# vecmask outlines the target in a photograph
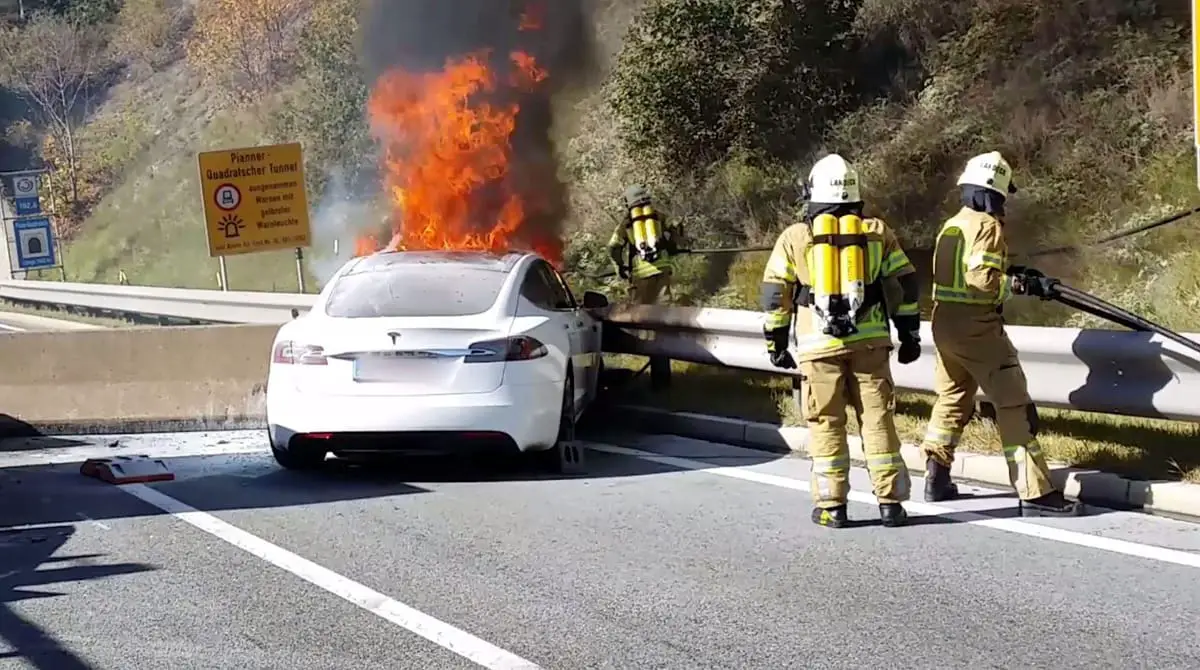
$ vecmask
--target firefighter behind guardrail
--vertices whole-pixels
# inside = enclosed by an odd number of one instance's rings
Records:
[[[847,406],[853,406],[859,418],[867,464],[884,526],[902,526],[908,521],[902,503],[910,498],[910,483],[895,422],[895,393],[889,358],[892,347],[883,282],[888,278],[898,278],[903,296],[892,317],[900,334],[899,362],[906,365],[920,357],[918,297],[919,286],[915,270],[890,227],[879,218],[864,219],[857,170],[835,153],[815,163],[806,182],[807,216],[780,233],[763,274],[762,307],[768,314],[763,328],[771,363],[786,370],[798,367],[790,349],[795,349],[802,378],[802,407],[810,433],[809,451],[812,461],[813,523],[838,528],[846,526],[850,460],[847,431]]]
[[[1051,483],[1049,468],[1037,442],[1038,417],[1017,352],[1005,332],[1002,313],[1005,301],[1015,292],[1028,292],[1020,277],[1008,278],[1008,249],[1004,231],[1005,200],[1016,192],[1011,167],[998,151],[971,157],[957,181],[961,188],[962,209],[943,224],[934,250],[932,331],[936,350],[935,385],[937,397],[921,448],[926,457],[925,500],[935,502],[957,498],[959,492],[949,473],[963,429],[971,417],[977,392],[981,388],[995,408],[996,420],[1011,482],[1019,495],[1022,515],[1073,515],[1082,510],[1065,498]]]
[[[615,228],[607,246],[619,276],[629,282],[629,298],[635,305],[655,305],[671,299],[671,286],[681,234],[679,226],[667,223],[662,214],[654,207],[648,190],[642,185],[631,185],[624,192],[625,213]],[[650,361],[651,384],[657,388],[666,385],[670,376],[670,359],[653,356]]]

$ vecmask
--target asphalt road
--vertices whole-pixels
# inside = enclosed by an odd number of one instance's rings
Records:
[[[583,668],[996,668],[1200,668],[1200,533],[1196,524],[1095,508],[1091,517],[1052,521],[1015,519],[1013,498],[977,488],[978,498],[949,505],[911,505],[920,515],[909,528],[883,529],[868,496],[859,494],[850,514],[868,523],[842,531],[809,524],[808,461],[674,437],[608,436],[590,452],[586,476],[541,479],[512,464],[404,463],[366,468],[332,464],[325,473],[298,474],[277,469],[258,433],[90,438],[86,444],[9,443],[0,465],[0,668],[226,669]],[[78,460],[95,454],[148,453],[168,458],[177,481],[115,488],[78,475]],[[854,471],[856,490],[867,492],[865,472]]]

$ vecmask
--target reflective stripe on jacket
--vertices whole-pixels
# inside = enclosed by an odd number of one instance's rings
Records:
[[[991,215],[963,207],[958,214],[946,221],[937,238],[933,261],[933,302],[974,306],[981,312],[994,313],[995,309],[1011,297],[1011,287],[1005,272],[1008,266],[1008,249],[1000,221]]]

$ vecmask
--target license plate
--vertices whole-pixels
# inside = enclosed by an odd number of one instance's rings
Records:
[[[406,352],[401,352],[398,356],[390,352],[384,355],[357,358],[353,361],[352,374],[354,381],[363,382],[401,382],[411,380],[428,372],[437,362],[436,357],[425,355],[411,355]]]

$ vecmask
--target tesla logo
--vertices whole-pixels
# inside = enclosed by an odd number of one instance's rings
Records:
[[[389,332],[388,335],[391,339],[393,346],[396,345],[398,339],[402,334],[398,332]]]

